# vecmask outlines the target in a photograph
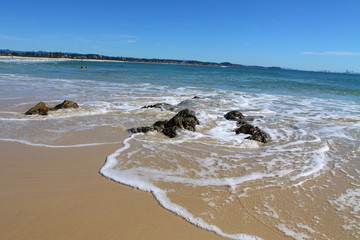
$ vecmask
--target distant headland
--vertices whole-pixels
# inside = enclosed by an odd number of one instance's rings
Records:
[[[150,59],[146,58],[120,57],[107,56],[98,54],[91,54],[69,53],[56,52],[36,51],[20,51],[4,49],[0,49],[0,56],[17,57],[45,58],[63,59],[86,60],[99,60],[131,62],[142,63],[155,63],[168,64],[191,65],[209,66],[232,67],[246,68],[267,69],[282,69],[279,67],[251,66],[238,64],[234,64],[229,62],[224,62],[218,63],[212,62],[208,62],[193,60],[186,60],[164,59],[158,59],[154,58]]]

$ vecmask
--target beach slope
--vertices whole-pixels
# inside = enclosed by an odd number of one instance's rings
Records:
[[[50,148],[29,146],[17,143],[0,141],[0,235],[2,240],[13,239],[23,240],[38,239],[139,239],[223,239],[213,233],[200,229],[161,207],[154,199],[152,195],[111,181],[100,175],[98,171],[103,164],[107,155],[120,147],[116,145],[109,145],[75,148]]]

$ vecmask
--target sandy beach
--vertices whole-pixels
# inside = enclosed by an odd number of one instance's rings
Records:
[[[359,172],[359,109],[357,95],[339,96],[334,93],[334,99],[327,99],[334,91],[333,85],[320,88],[315,97],[311,94],[300,99],[292,95],[299,82],[293,82],[295,78],[305,79],[314,78],[304,92],[312,91],[327,74],[322,73],[262,71],[245,69],[225,69],[223,73],[219,68],[146,64],[109,64],[101,62],[47,61],[6,61],[0,61],[0,239],[208,239],[239,239],[243,240],[328,239],[359,239],[359,207],[360,187]],[[154,122],[170,120],[184,108],[193,110],[199,122],[194,132],[179,128],[177,137],[169,138],[161,132],[155,131]],[[236,134],[236,128],[246,124],[228,120],[224,114],[238,108],[248,122],[270,135],[270,141],[264,144],[247,139],[249,134]],[[65,100],[76,101],[80,107],[51,111],[45,116],[23,114],[38,102],[43,102],[51,109]],[[333,74],[333,78],[343,82],[351,81],[357,87],[359,78]],[[143,126],[153,130],[145,134],[131,134],[126,130]],[[176,111],[144,107],[158,103],[168,103]],[[244,92],[243,86],[255,88],[261,93]],[[279,95],[271,90],[280,86],[286,95]],[[290,74],[282,80],[278,74]],[[79,70],[83,66],[88,66],[88,71]]]
[[[19,60],[26,61],[77,61],[96,62],[124,62],[122,61],[112,60],[108,60],[90,59],[84,59],[66,58],[55,58],[37,57],[32,57],[14,56],[0,56],[0,60],[3,61],[21,61]]]
[[[110,145],[76,148],[52,148],[34,147],[21,144],[1,141],[0,146],[0,235],[2,240],[13,239],[104,239],[223,239],[213,233],[200,229],[161,207],[154,199],[152,195],[111,181],[102,176],[98,172],[109,152],[116,150],[118,146]]]
[[[64,60],[72,60],[74,59],[66,58],[51,58],[35,57],[30,57],[14,56],[0,56],[0,60],[1,60],[5,61],[4,60],[8,61],[15,60],[52,60],[57,61],[62,60],[66,61]]]

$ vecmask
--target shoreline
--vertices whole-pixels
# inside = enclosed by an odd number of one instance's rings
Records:
[[[120,239],[142,239],[145,235],[147,239],[175,239],[224,239],[214,233],[198,228],[160,206],[151,193],[141,191],[112,181],[100,175],[99,170],[104,163],[107,156],[120,147],[116,144],[86,147],[66,148],[50,148],[24,145],[20,143],[0,141],[0,151],[3,155],[0,159],[0,214],[0,233],[2,239]]]
[[[41,56],[37,57],[17,56],[0,56],[0,60],[12,61],[13,60],[32,60],[49,61],[53,60],[54,61],[84,61],[107,62],[115,62],[138,63],[161,64],[173,65],[198,66],[221,67],[233,67],[237,68],[258,69],[271,69],[282,70],[282,68],[278,67],[251,66],[247,66],[239,64],[233,64],[228,62],[220,63],[210,62],[206,62],[194,60],[186,60],[164,59],[151,59],[141,58],[117,57],[101,56],[105,58],[98,59],[94,58],[64,57],[58,57],[60,58]]]
[[[150,66],[119,64],[124,69],[111,70],[113,64],[107,63],[84,62],[18,61],[11,63],[2,62],[1,67],[11,69],[10,73],[1,75],[2,93],[1,132],[3,136],[0,146],[0,207],[0,236],[10,239],[47,239],[49,235],[62,239],[88,239],[94,235],[97,239],[140,238],[145,235],[152,239],[163,239],[169,234],[179,239],[185,238],[178,226],[193,223],[189,235],[200,234],[196,239],[217,239],[222,238],[202,229],[208,229],[222,236],[238,239],[288,239],[292,238],[337,239],[358,236],[356,208],[360,191],[353,186],[360,186],[359,175],[357,128],[359,122],[356,102],[349,102],[351,95],[344,101],[337,99],[328,101],[326,96],[334,89],[330,86],[314,98],[310,95],[299,101],[297,96],[279,96],[270,91],[257,94],[228,89],[234,82],[223,82],[228,73],[211,69],[202,73],[176,70],[171,75],[167,67],[157,66],[158,71],[143,71]],[[176,106],[194,108],[202,124],[195,135],[186,131],[180,139],[169,140],[162,134],[136,135],[132,141],[126,129],[153,124],[156,120],[174,117],[174,112],[140,108],[158,102],[168,102]],[[256,124],[270,133],[273,140],[264,146],[243,140],[247,136],[234,134],[236,122],[227,121],[223,113],[241,106],[245,116],[253,116]],[[68,98],[80,103],[81,109],[53,112],[47,116],[25,116],[24,112],[33,105],[34,99],[54,104]],[[116,164],[109,174],[99,175],[107,164],[106,158]],[[174,92],[172,85],[157,87],[172,78],[179,89]],[[88,73],[76,70],[82,65],[95,69]],[[266,80],[269,76],[256,73],[247,77],[256,76]],[[193,83],[181,82],[182,78],[200,80]],[[310,85],[316,89],[316,75]],[[30,75],[39,71],[44,78]],[[140,83],[127,84],[138,77]],[[197,88],[203,84],[211,84],[209,88]],[[193,101],[194,95],[204,97]],[[109,70],[109,76],[104,76],[104,70]],[[175,222],[171,227],[166,224],[171,221]],[[111,79],[126,79],[118,82]],[[249,84],[259,83],[257,79]],[[274,87],[280,86],[277,80]],[[289,79],[284,79],[285,86]]]
[[[82,59],[64,58],[54,58],[36,57],[29,57],[15,56],[11,57],[7,56],[0,56],[0,61],[18,61],[16,60],[25,61],[37,60],[42,61],[80,61],[99,62],[123,62],[125,61],[110,60],[106,60],[88,59]]]

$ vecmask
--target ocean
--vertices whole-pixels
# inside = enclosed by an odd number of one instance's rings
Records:
[[[78,147],[105,144],[119,144],[118,150],[109,154],[103,166],[99,166],[99,171],[102,175],[115,181],[141,190],[151,192],[160,205],[191,223],[230,239],[263,239],[254,233],[245,231],[252,225],[278,232],[291,239],[355,239],[360,237],[360,75],[289,70],[135,63],[88,61],[14,60],[0,62],[0,140],[21,142],[30,145],[46,147]],[[133,134],[126,132],[131,128],[150,125],[159,120],[169,119],[183,108],[193,110],[200,122],[195,131],[179,130],[177,138],[169,138],[156,131]],[[233,110],[239,110],[252,125],[256,126],[269,135],[270,141],[263,143],[247,139],[248,134],[234,134],[239,123],[224,119],[224,114]],[[54,106],[65,100],[76,101],[81,108],[55,111],[46,116],[32,115],[23,114],[38,102],[44,102],[49,106]],[[174,110],[141,107],[158,103],[167,103],[174,106]]]

